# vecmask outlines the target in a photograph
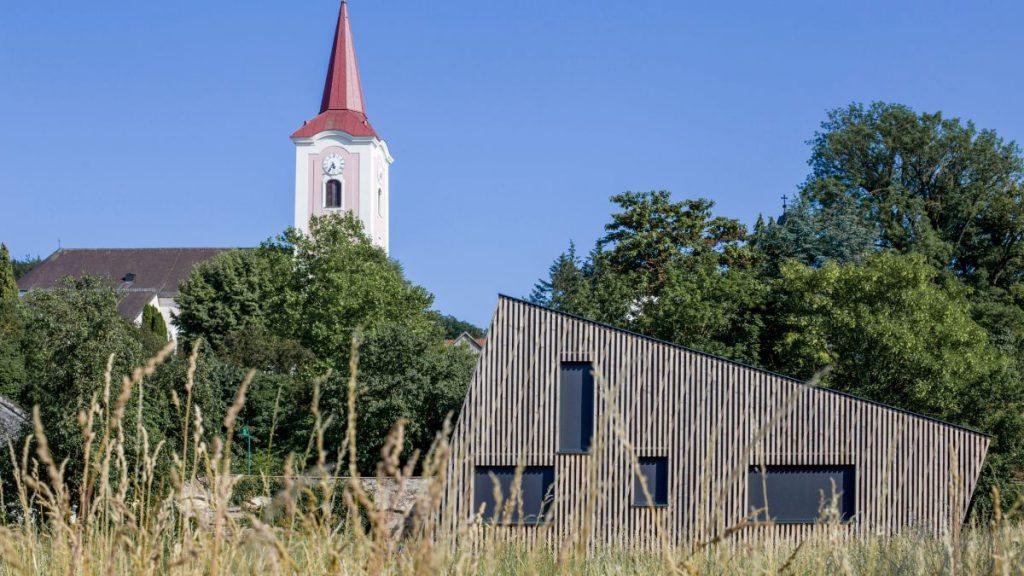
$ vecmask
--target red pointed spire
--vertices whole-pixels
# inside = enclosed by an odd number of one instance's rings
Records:
[[[321,113],[330,110],[351,110],[365,113],[361,84],[348,13],[347,0],[342,0],[334,41],[321,107]]]
[[[377,136],[366,116],[361,83],[348,12],[347,1],[342,0],[319,115],[293,134],[291,138],[309,137],[324,131],[336,130],[345,132],[354,136]]]

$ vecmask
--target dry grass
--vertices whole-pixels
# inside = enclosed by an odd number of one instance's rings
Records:
[[[332,418],[324,418],[315,399],[312,409],[316,424],[306,454],[287,459],[280,482],[263,481],[273,505],[258,513],[239,513],[230,507],[237,477],[230,472],[235,420],[245,401],[250,376],[243,381],[223,423],[224,435],[207,435],[208,422],[192,400],[195,352],[184,388],[186,398],[173,398],[182,418],[182,447],[179,453],[166,450],[163,443],[151,444],[145,428],[126,429],[124,413],[135,405],[141,411],[144,379],[172,352],[168,348],[122,381],[115,391],[108,371],[104,390],[79,417],[85,456],[83,477],[69,483],[64,476],[66,463],[55,461],[49,450],[44,425],[34,411],[33,433],[24,445],[8,447],[15,470],[15,494],[0,494],[0,576],[36,574],[172,574],[261,574],[777,574],[1024,574],[1024,526],[1006,519],[1017,514],[1014,506],[987,525],[956,529],[943,538],[909,532],[899,536],[846,540],[824,536],[799,543],[735,544],[726,530],[705,541],[676,547],[662,534],[658,551],[590,550],[584,545],[571,545],[559,550],[516,548],[503,543],[491,527],[468,519],[456,530],[461,546],[441,535],[435,516],[448,455],[447,430],[441,432],[431,452],[402,463],[403,422],[395,426],[384,449],[377,476],[403,485],[410,480],[414,467],[421,466],[426,484],[406,518],[411,534],[401,541],[393,536],[393,525],[358,479],[356,466],[355,375],[348,381],[349,416],[344,443],[332,455],[322,440]],[[348,466],[349,479],[338,479],[328,474],[328,461]],[[3,517],[5,498],[22,511],[15,517]],[[203,486],[205,506],[197,506],[197,486]],[[625,435],[595,440],[599,442],[625,442]],[[356,374],[358,355],[354,346],[351,374]],[[512,499],[504,507],[509,515],[519,503]],[[589,533],[584,524],[580,541]]]

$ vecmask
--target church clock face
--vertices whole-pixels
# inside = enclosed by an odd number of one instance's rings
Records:
[[[323,166],[324,173],[330,176],[341,174],[344,168],[344,161],[342,157],[336,154],[333,154],[324,159]]]

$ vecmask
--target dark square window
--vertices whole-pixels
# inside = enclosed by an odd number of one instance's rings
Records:
[[[530,466],[523,469],[520,484],[520,498],[510,505],[510,498],[517,468],[513,466],[476,466],[474,477],[474,514],[479,513],[482,507],[482,517],[485,521],[506,524],[517,524],[534,525],[548,521],[553,498],[554,468],[545,466]],[[495,497],[495,485],[500,489],[501,502],[497,503]]]
[[[823,511],[832,506],[834,496],[839,518],[843,522],[851,521],[855,513],[855,472],[853,466],[826,466],[780,465],[762,467],[756,465],[750,467],[748,475],[748,510],[752,513],[758,510],[767,509],[756,516],[758,520],[782,523],[813,523],[821,520]]]
[[[633,491],[633,505],[640,507],[661,507],[668,506],[668,457],[640,457],[638,461],[638,474],[634,476]],[[647,492],[645,492],[639,475],[643,475],[647,485]]]
[[[559,385],[559,453],[585,453],[589,451],[593,434],[594,424],[594,381],[591,364],[579,362],[562,362],[561,367]]]

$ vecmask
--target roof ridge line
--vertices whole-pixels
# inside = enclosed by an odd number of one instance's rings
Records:
[[[506,299],[556,314],[609,329],[656,343],[661,344],[706,357],[726,362],[730,364],[787,380],[791,382],[870,404],[972,433],[995,439],[994,435],[966,426],[877,401],[825,386],[814,386],[807,381],[715,354],[694,349],[684,345],[646,335],[603,322],[590,319],[574,314],[558,310],[499,292],[499,299]]]

